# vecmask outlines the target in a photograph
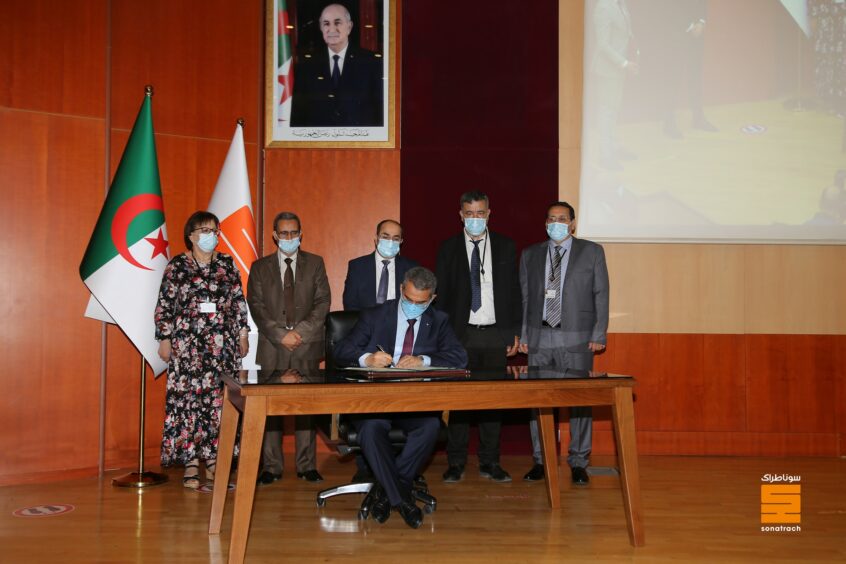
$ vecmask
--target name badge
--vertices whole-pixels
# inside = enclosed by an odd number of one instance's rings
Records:
[[[557,289],[547,289],[545,293],[545,298],[548,299],[552,299],[556,298],[557,293]]]
[[[201,302],[199,308],[201,313],[216,313],[216,303],[208,302]]]

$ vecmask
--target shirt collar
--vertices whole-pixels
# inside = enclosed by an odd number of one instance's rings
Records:
[[[349,47],[349,41],[346,46],[339,52],[335,52],[327,46],[327,50],[329,58],[330,65],[334,64],[333,56],[337,54],[339,57],[339,66],[345,59],[345,55]]]
[[[572,246],[573,237],[572,235],[560,244],[561,250],[569,252]],[[548,239],[548,242],[550,250],[554,250],[555,246],[560,245],[551,239]]]

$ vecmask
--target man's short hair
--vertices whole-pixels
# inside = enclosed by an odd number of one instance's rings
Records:
[[[576,216],[575,209],[569,203],[562,201],[558,201],[551,204],[547,207],[547,216],[552,207],[563,207],[569,210],[571,220],[575,220]]]
[[[463,203],[471,203],[477,201],[484,201],[487,207],[489,207],[489,199],[487,195],[483,192],[477,191],[467,191],[462,194],[460,198],[460,208],[463,208]]]
[[[323,13],[330,7],[335,6],[342,8],[344,13],[345,20],[348,22],[352,21],[350,12],[345,6],[339,3],[331,3],[322,9],[320,17],[322,18]]]
[[[278,224],[279,222],[285,220],[293,220],[297,222],[297,230],[301,232],[301,224],[300,219],[294,212],[284,211],[277,214],[274,219],[273,224],[273,230],[277,232]]]
[[[376,236],[378,237],[384,224],[389,223],[394,223],[399,226],[402,236],[402,229],[403,231],[402,225],[398,221],[391,219],[384,219],[378,223],[376,227]]]
[[[416,289],[421,291],[430,290],[434,291],[437,286],[437,279],[434,273],[430,270],[421,266],[417,266],[408,270],[405,274],[403,282],[405,283],[410,282]]]

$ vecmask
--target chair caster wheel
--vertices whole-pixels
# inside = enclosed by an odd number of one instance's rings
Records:
[[[435,507],[427,504],[423,506],[423,512],[426,514],[431,514],[435,511]]]
[[[317,498],[316,502],[317,506],[321,508],[325,506],[326,504],[326,500],[322,498]]]

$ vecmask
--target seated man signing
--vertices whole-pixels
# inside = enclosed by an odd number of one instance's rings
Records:
[[[405,273],[400,298],[361,312],[359,319],[349,336],[337,343],[334,354],[339,366],[387,367],[392,365],[403,368],[434,366],[464,368],[467,363],[467,354],[455,335],[446,314],[429,307],[433,299],[437,281],[433,273],[424,267],[414,267]],[[439,417],[432,413],[397,413],[361,416],[352,421],[359,434],[362,451],[378,482],[372,514],[377,521],[384,522],[389,517],[391,508],[398,512],[409,526],[416,528],[422,524],[423,515],[411,496],[413,480],[434,449],[439,427]],[[395,455],[388,434],[393,425],[405,429],[407,441],[401,452]]]

